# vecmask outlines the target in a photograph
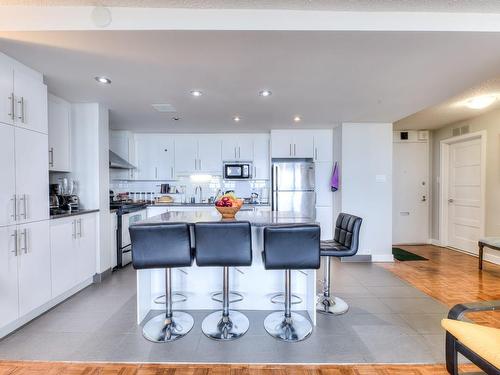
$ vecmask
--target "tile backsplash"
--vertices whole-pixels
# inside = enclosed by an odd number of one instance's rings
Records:
[[[137,200],[166,195],[171,196],[175,202],[189,203],[193,197],[198,204],[200,193],[197,187],[201,187],[201,195],[202,201],[207,201],[210,197],[214,197],[228,190],[234,190],[237,196],[243,198],[249,198],[252,193],[257,193],[261,203],[269,203],[269,180],[225,180],[220,177],[213,176],[210,179],[206,178],[201,181],[188,177],[165,181],[141,181],[112,179],[110,182],[110,188],[115,194],[125,192],[129,192],[129,196]],[[176,193],[164,194],[160,194],[160,185],[167,182],[171,187],[175,187]]]

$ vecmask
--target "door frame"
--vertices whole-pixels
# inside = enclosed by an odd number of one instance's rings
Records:
[[[440,141],[440,178],[439,197],[440,201],[439,208],[439,230],[440,246],[448,247],[448,224],[449,220],[448,213],[448,206],[449,176],[450,146],[454,144],[477,139],[481,140],[481,200],[480,223],[480,238],[485,236],[486,179],[486,157],[487,135],[486,129],[476,132],[448,138]]]

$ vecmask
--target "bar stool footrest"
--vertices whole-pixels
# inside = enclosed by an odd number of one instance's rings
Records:
[[[172,294],[172,303],[179,303],[187,301],[188,297],[184,294],[179,292],[175,292],[173,293]],[[156,304],[166,305],[166,297],[165,295],[161,295],[157,297],[152,301]],[[177,299],[174,297],[178,297]]]
[[[285,294],[282,292],[273,295],[270,299],[271,303],[276,304],[285,304]],[[297,295],[295,294],[291,294],[292,300],[291,304],[294,305],[299,304],[303,302],[303,299]]]
[[[229,303],[234,303],[238,302],[243,301],[244,298],[241,292],[229,292]],[[223,292],[221,291],[219,292],[215,292],[211,293],[211,299],[214,301],[218,302],[223,303]],[[230,297],[235,296],[232,298]]]

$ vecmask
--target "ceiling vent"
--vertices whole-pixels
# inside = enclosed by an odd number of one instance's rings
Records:
[[[458,136],[469,133],[470,132],[470,128],[469,125],[465,125],[465,126],[454,128],[452,130],[452,136]]]
[[[176,111],[175,107],[170,104],[152,104],[152,106],[156,111],[164,113],[175,113]]]

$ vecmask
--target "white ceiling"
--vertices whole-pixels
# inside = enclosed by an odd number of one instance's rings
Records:
[[[101,102],[110,107],[111,126],[116,129],[171,132],[232,132],[261,131],[273,128],[302,127],[328,127],[344,121],[366,122],[370,121],[393,122],[440,103],[482,82],[500,76],[500,49],[491,47],[500,44],[500,33],[372,32],[186,31],[66,31],[62,32],[0,32],[0,50],[44,73],[50,91],[72,102]],[[176,122],[171,119],[172,115],[154,112],[151,103],[170,103],[177,109],[181,120]],[[107,75],[114,81],[110,87],[99,86],[92,78],[97,75]],[[274,94],[268,98],[260,98],[257,94],[262,88],[270,88]],[[191,89],[200,89],[205,94],[197,99],[188,95]],[[300,125],[294,124],[292,118],[296,113],[304,118]],[[236,113],[243,119],[237,124],[231,120]],[[432,124],[422,121],[420,128],[430,128]]]
[[[308,10],[353,11],[398,11],[421,12],[478,12],[483,13],[500,12],[500,2],[496,0],[241,0],[237,1],[233,0],[98,0],[2,0],[1,5],[53,6],[94,6],[98,4],[111,7],[136,7],[206,9],[275,9]]]

